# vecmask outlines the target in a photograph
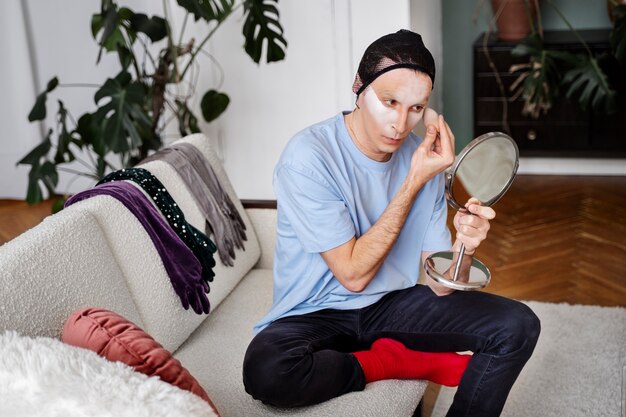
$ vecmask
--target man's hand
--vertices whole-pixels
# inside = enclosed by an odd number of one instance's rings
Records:
[[[456,232],[456,240],[455,247],[460,242],[464,244],[466,249],[466,254],[473,254],[475,250],[486,237],[490,227],[489,221],[494,218],[496,214],[494,210],[490,207],[481,206],[479,200],[475,198],[470,198],[464,207],[470,212],[464,212],[458,211],[455,216],[453,221]]]
[[[454,161],[454,136],[451,131],[449,126],[441,115],[437,116],[433,109],[427,108],[424,114],[424,122],[427,128],[426,134],[423,141],[413,155],[411,162],[410,176],[417,179],[419,183],[423,184],[450,166]]]

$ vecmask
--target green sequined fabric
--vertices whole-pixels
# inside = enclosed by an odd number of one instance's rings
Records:
[[[186,221],[183,212],[161,182],[152,173],[145,169],[141,168],[127,168],[110,173],[97,184],[101,184],[113,181],[130,180],[137,184],[148,194],[165,218],[174,231],[189,248],[198,259],[202,267],[202,279],[206,282],[212,282],[215,274],[212,268],[216,265],[213,255],[216,251],[216,246],[206,235]]]

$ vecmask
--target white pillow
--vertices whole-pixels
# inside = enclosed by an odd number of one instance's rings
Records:
[[[56,339],[44,337],[32,338],[20,335],[12,330],[0,335],[0,416],[58,417],[160,417],[216,417],[217,415],[207,403],[196,395],[153,377],[149,377],[120,362],[111,362],[88,350],[68,345]]]

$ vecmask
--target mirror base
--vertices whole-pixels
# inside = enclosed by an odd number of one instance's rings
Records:
[[[462,264],[466,264],[460,268],[466,268],[465,274],[461,273],[462,276],[457,280],[453,280],[453,271],[458,253],[445,251],[432,254],[425,261],[424,268],[428,276],[440,284],[456,290],[467,291],[479,290],[487,286],[490,282],[491,274],[486,265],[479,260],[468,255],[465,256],[471,260],[471,267],[468,262],[463,261]]]

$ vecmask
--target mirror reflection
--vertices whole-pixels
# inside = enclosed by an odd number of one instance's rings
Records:
[[[478,199],[485,206],[492,206],[506,191],[510,187],[518,167],[519,153],[516,143],[508,135],[498,132],[492,132],[481,136],[468,144],[456,158],[454,163],[446,173],[446,195],[451,206],[458,210],[464,210],[464,204],[472,196]]]

